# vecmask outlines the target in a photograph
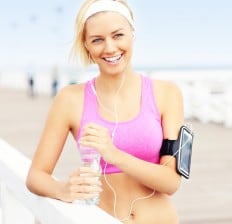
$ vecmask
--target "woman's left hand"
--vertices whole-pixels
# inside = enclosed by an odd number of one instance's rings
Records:
[[[78,142],[81,145],[87,147],[92,148],[98,151],[106,162],[113,164],[113,162],[114,156],[117,150],[117,149],[113,143],[108,129],[104,127],[94,123],[90,123],[85,126],[84,127],[82,131],[81,136]]]

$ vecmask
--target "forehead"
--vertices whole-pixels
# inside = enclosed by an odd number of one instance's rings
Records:
[[[120,14],[116,12],[100,12],[90,17],[86,22],[85,29],[86,35],[94,35],[102,33],[112,32],[119,29],[123,29],[127,30],[131,29],[130,25],[126,18]]]

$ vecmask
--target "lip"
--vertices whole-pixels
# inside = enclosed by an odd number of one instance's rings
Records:
[[[103,57],[103,59],[106,63],[111,65],[115,65],[119,63],[123,56],[123,54],[119,54],[121,55],[118,55],[110,57]]]

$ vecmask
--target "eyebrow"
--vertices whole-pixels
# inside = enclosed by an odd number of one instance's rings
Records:
[[[112,32],[111,31],[111,35],[113,35],[118,32],[123,30],[125,28],[120,28],[116,30]],[[88,37],[90,38],[89,39],[101,37],[101,35],[92,35]]]

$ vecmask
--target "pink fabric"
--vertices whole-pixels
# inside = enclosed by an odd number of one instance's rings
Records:
[[[114,139],[114,143],[117,148],[138,158],[148,162],[155,163],[159,163],[159,153],[163,138],[162,128],[161,123],[161,118],[157,108],[154,96],[152,81],[151,79],[145,76],[141,76],[142,80],[142,85],[141,106],[139,114],[131,120],[124,122],[119,122],[115,135]],[[84,105],[82,117],[79,131],[84,125],[90,122],[94,122],[107,128],[111,134],[115,126],[115,122],[108,121],[101,117],[98,111],[98,105],[96,96],[91,86],[94,82],[94,80],[86,82],[85,88]],[[121,170],[111,164],[107,164],[105,171],[106,174],[115,173],[121,172]],[[102,171],[103,173],[105,166],[105,161],[101,158],[101,163]],[[80,130],[79,132],[77,138],[77,142],[80,136]]]

